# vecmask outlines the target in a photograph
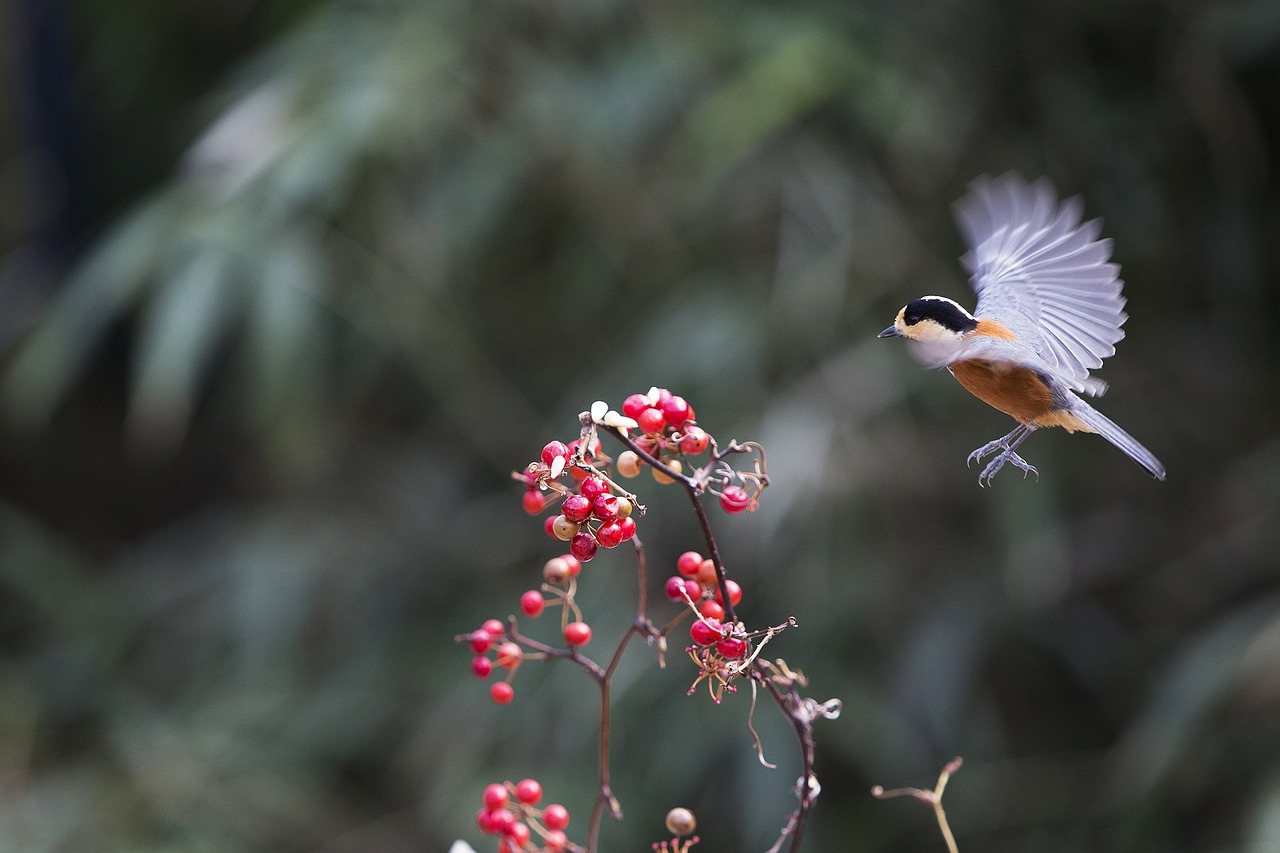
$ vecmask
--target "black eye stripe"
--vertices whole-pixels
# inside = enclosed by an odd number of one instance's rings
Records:
[[[976,328],[976,321],[953,302],[939,299],[918,299],[908,303],[903,312],[903,321],[908,326],[913,326],[924,320],[931,320],[952,331],[963,333]]]

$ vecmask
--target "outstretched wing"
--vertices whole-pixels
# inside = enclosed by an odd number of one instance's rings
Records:
[[[1121,327],[1126,319],[1118,265],[1110,263],[1111,240],[1099,240],[1100,220],[1081,223],[1081,201],[1076,197],[1059,204],[1054,188],[1044,178],[1031,185],[1012,173],[993,179],[982,177],[973,182],[970,192],[955,204],[955,215],[970,249],[962,259],[978,297],[975,315],[1002,322],[1035,351],[1040,359],[1075,390],[1100,395],[1106,384],[1089,377],[1089,371],[1100,367],[1103,359],[1115,354],[1115,344],[1125,336]]]

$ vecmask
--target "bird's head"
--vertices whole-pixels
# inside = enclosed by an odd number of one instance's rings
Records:
[[[893,325],[880,332],[878,338],[900,337],[931,344],[959,343],[963,336],[977,327],[977,321],[967,310],[951,299],[939,296],[924,296],[910,302],[899,311]]]

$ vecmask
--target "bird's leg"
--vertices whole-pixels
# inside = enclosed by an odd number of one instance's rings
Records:
[[[1024,471],[1024,478],[1027,473],[1035,473],[1038,479],[1038,471],[1015,452],[1022,442],[1030,435],[1035,428],[1026,424],[1021,424],[1005,436],[980,448],[969,457],[971,462],[975,458],[979,460],[997,450],[1002,451],[986,465],[979,477],[980,485],[988,485],[997,473],[1007,462]]]

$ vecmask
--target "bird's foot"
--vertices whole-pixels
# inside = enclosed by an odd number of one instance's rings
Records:
[[[999,450],[1006,451],[1010,450],[1008,442],[1009,436],[1005,436],[989,442],[974,451],[967,457],[966,466],[969,467],[976,461],[980,461],[987,456]]]
[[[980,474],[979,481],[981,486],[988,486],[996,474],[1007,463],[1024,471],[1024,480],[1028,473],[1035,474],[1038,481],[1038,470],[1028,463],[1013,450],[1007,448],[990,461]]]

